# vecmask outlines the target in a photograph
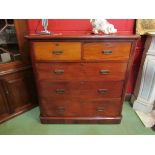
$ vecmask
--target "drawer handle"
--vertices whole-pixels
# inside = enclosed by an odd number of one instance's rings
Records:
[[[61,69],[58,69],[54,70],[54,73],[57,74],[63,74],[64,72],[65,71]]]
[[[109,91],[106,89],[98,89],[98,93],[103,94],[105,94]]]
[[[57,89],[54,91],[58,94],[64,94],[65,92],[65,90],[63,89]]]
[[[109,70],[100,70],[100,74],[104,75],[109,74]]]
[[[56,55],[59,55],[65,53],[61,50],[53,50],[52,53]]]
[[[112,50],[104,50],[103,49],[102,54],[107,55],[108,55],[112,54]]]
[[[96,110],[96,111],[101,112],[105,111],[103,110],[105,109],[101,107],[97,107]]]
[[[58,107],[57,110],[59,112],[64,112],[65,110],[65,108],[63,107]]]

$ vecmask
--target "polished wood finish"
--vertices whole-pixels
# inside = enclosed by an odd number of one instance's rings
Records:
[[[118,99],[108,100],[110,99],[105,100],[101,99],[99,100],[95,99],[87,100],[83,99],[83,100],[78,98],[74,98],[70,100],[65,100],[61,99],[53,100],[49,98],[47,98],[44,100],[41,101],[44,103],[43,109],[41,115],[47,117],[47,116],[58,117],[62,116],[67,117],[104,117],[102,116],[109,117],[114,117],[120,115],[121,111],[120,108],[118,111],[118,108],[120,107],[121,101],[120,103],[120,98]]]
[[[9,109],[8,108],[6,99],[5,94],[3,90],[3,87],[1,81],[0,83],[0,115],[1,117],[5,117],[9,112]]]
[[[130,52],[131,47],[131,43],[127,42],[120,43],[118,42],[108,42],[106,43],[85,43],[83,49],[84,54],[83,59],[86,60],[128,60]]]
[[[37,63],[35,64],[36,70],[38,77],[39,80],[45,80],[62,81],[69,80],[67,81],[76,80],[88,80],[105,81],[110,80],[115,81],[120,80],[124,80],[125,76],[126,69],[127,67],[127,63],[76,63],[71,62],[69,63]]]
[[[31,61],[30,62],[31,58],[30,60],[29,45],[27,39],[26,40],[24,36],[28,34],[28,29],[27,20],[19,19],[15,19],[17,20],[14,20],[16,30],[16,34],[19,48],[20,52],[20,53],[22,56],[22,62],[27,64],[28,62],[28,65]]]
[[[5,113],[5,117],[1,112],[0,117],[0,123],[1,123],[7,120],[36,106],[37,104],[37,100],[36,91],[32,74],[32,70],[30,68],[26,70],[24,69],[20,71],[8,74],[6,74],[0,77],[0,84],[1,82],[0,90],[1,94],[0,97],[1,105],[1,109],[3,106],[3,113]]]
[[[77,41],[86,40],[93,41],[91,40],[98,42],[98,41],[102,41],[103,42],[104,40],[109,41],[116,41],[114,40],[121,41],[129,41],[133,42],[131,41],[136,40],[141,36],[137,35],[123,35],[119,34],[103,35],[89,35],[91,34],[83,35],[79,34],[75,35],[70,34],[64,35],[60,35],[62,34],[58,35],[53,34],[51,35],[42,35],[36,34],[33,34],[25,36],[28,40],[39,41],[47,41],[51,40],[56,41],[60,41],[64,40],[65,42],[66,40],[73,41]]]
[[[41,114],[40,119],[42,124],[51,124],[49,123],[54,124],[119,124],[121,122],[122,116],[107,117],[101,116],[103,117],[95,117],[97,116],[93,117],[70,117],[58,116],[60,117],[56,116],[58,117],[53,116],[55,117],[49,116],[42,116]]]
[[[16,73],[8,75],[3,76],[2,80],[7,97],[9,106],[10,106],[11,112],[17,112],[15,111],[21,108],[21,109],[25,106],[35,102],[35,99],[36,97],[33,91],[34,90],[35,90],[34,84],[33,84],[34,82],[32,78],[32,71],[30,70],[26,70],[28,71],[23,71]]]
[[[122,106],[124,99],[126,89],[126,85],[129,74],[133,53],[138,36],[132,35],[134,36],[107,35],[99,36],[92,35],[84,36],[44,36],[32,35],[25,37],[30,40],[32,61],[36,79],[39,96],[40,106],[40,118],[42,123],[120,123],[121,119]],[[65,59],[56,58],[53,60],[48,52],[51,48],[45,51],[48,47],[43,46],[42,44],[47,45],[55,44],[55,42],[58,44],[68,43],[66,50],[70,49],[70,54],[66,55]],[[71,46],[77,42],[81,47],[77,49]],[[78,53],[81,56],[78,60],[71,56]],[[44,56],[38,60],[36,55],[40,55],[41,50]],[[33,48],[36,43],[41,48],[39,49]]]
[[[81,58],[81,43],[77,42],[72,43],[68,42],[67,43],[65,42],[34,42],[32,46],[33,46],[34,52],[34,58],[37,60],[80,60]]]
[[[101,98],[117,98],[121,97],[122,92],[123,82],[122,81],[112,82],[114,81],[106,82],[100,82],[84,81],[76,82],[78,81],[70,82],[58,82],[42,81],[44,82],[39,82],[40,91],[41,93],[41,97],[46,98],[51,97],[51,100],[53,97],[53,101],[55,99],[63,98],[65,100],[66,98],[68,99],[73,97],[86,99]],[[67,98],[68,96],[69,98]]]
[[[23,37],[28,33],[27,26],[27,20],[17,19],[18,20],[14,20],[15,25],[16,33],[19,49],[19,51],[21,55],[21,60],[15,61],[10,63],[0,64],[0,123],[1,123],[24,112],[32,108],[37,105],[37,99],[35,85],[33,78],[32,69],[30,60],[29,47],[28,41]]]

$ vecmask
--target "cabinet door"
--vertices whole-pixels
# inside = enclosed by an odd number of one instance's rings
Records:
[[[2,86],[2,84],[0,81],[0,118],[4,116],[5,114],[9,113],[8,107],[7,104],[5,95],[4,90]]]
[[[16,73],[8,75],[4,77],[4,84],[5,90],[7,93],[8,103],[12,113],[20,111],[23,109],[27,108],[25,107],[29,107],[36,102],[35,90],[34,83],[32,75],[32,71],[28,70],[29,71],[23,71]]]

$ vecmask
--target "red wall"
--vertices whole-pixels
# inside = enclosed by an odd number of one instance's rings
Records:
[[[82,34],[90,33],[92,28],[90,23],[89,20],[90,19],[50,19],[49,21],[48,30],[55,33],[63,33],[63,34],[67,33]],[[134,54],[134,62],[132,66],[131,75],[129,78],[128,84],[128,88],[127,93],[129,93],[129,94],[133,92],[139,68],[139,66],[141,58],[143,46],[143,41],[139,40],[136,50]],[[108,21],[113,24],[117,28],[118,32],[118,33],[125,34],[133,34],[134,32],[135,19],[109,19]],[[40,19],[32,19],[28,20],[28,25],[29,33],[32,34],[36,32],[38,32],[42,30],[41,21]]]
[[[89,21],[89,19],[50,19],[49,22],[48,28],[51,32],[58,33],[65,33],[69,32],[82,34],[80,33],[86,33],[91,32],[92,27]],[[117,28],[119,33],[131,34],[133,33],[133,29],[135,21],[136,20],[130,19],[109,19],[108,21],[113,24],[114,24],[116,28]],[[42,30],[41,21],[40,19],[34,20],[36,19],[31,19],[33,20],[28,20],[29,33],[35,33],[35,30],[39,31]]]

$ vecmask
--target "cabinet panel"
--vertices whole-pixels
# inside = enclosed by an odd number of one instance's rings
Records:
[[[3,115],[8,113],[8,110],[5,96],[4,91],[2,87],[2,85],[0,82],[0,117],[3,116]]]
[[[19,110],[30,104],[32,104],[34,101],[36,104],[35,99],[36,99],[35,94],[34,95],[35,89],[34,84],[32,79],[32,75],[31,71],[23,71],[19,73],[13,73],[15,74],[8,75],[4,77],[4,83],[5,91],[7,92],[8,102],[11,109],[11,112],[16,112],[14,111]]]

